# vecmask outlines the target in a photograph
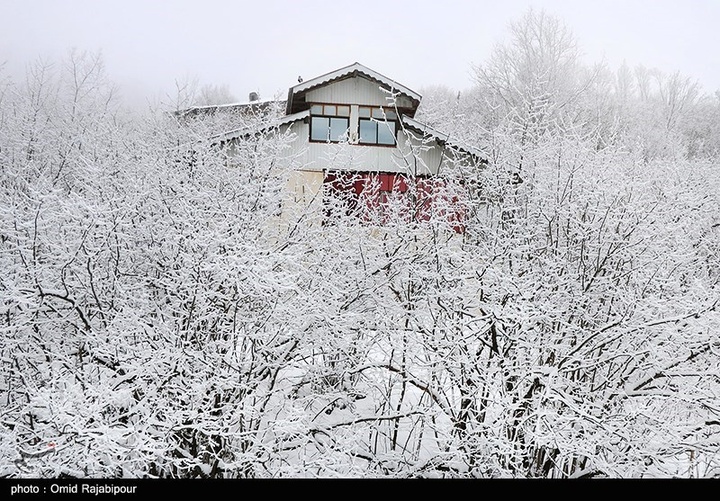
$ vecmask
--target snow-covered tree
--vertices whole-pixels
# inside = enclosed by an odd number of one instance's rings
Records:
[[[570,33],[547,16],[531,14],[514,27],[515,40],[478,71],[480,87],[458,94],[434,88],[424,118],[462,140],[483,140],[490,162],[476,168],[449,160],[438,180],[407,178],[404,191],[387,194],[380,205],[371,186],[353,201],[326,185],[323,199],[288,211],[286,184],[297,164],[287,151],[293,135],[274,126],[274,114],[185,115],[172,113],[187,96],[180,95],[166,111],[130,116],[117,105],[98,56],[73,52],[61,63],[31,65],[25,82],[0,81],[0,474],[10,477],[563,477],[718,476],[718,417],[720,201],[716,151],[717,102],[679,75],[580,67]],[[507,57],[515,62],[510,75],[499,72]],[[410,148],[400,160],[412,163],[417,151]],[[223,143],[229,130],[247,131]],[[348,145],[337,144],[338,160]]]

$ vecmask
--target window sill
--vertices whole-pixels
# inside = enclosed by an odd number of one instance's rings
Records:
[[[393,144],[383,144],[367,143],[353,142],[333,141],[329,141],[317,140],[309,139],[309,142],[315,144],[345,144],[351,146],[374,147],[389,148],[393,148],[397,147],[397,143]]]

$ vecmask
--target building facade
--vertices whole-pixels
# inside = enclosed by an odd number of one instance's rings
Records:
[[[460,165],[470,167],[486,163],[482,153],[473,148],[454,143],[450,137],[416,120],[415,115],[421,102],[421,96],[413,90],[358,63],[301,82],[290,88],[284,105],[285,114],[270,125],[282,132],[291,131],[295,137],[287,154],[295,166],[288,182],[289,197],[297,210],[305,208],[318,201],[340,196],[345,199],[345,207],[351,211],[363,207],[367,218],[367,209],[382,207],[390,198],[397,197],[412,189],[416,196],[412,217],[428,218],[427,212],[441,189],[443,176]],[[222,134],[220,141],[229,143],[249,131],[242,129]],[[460,214],[450,216],[459,219]]]

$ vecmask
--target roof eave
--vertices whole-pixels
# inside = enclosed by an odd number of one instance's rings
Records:
[[[352,77],[358,74],[361,74],[391,89],[399,92],[412,100],[416,108],[418,107],[422,98],[420,94],[397,82],[356,62],[350,65],[314,78],[305,82],[300,83],[294,86],[289,89],[286,109],[286,113],[291,113],[295,94],[303,94],[317,87],[340,79]]]
[[[291,115],[287,115],[259,127],[246,127],[233,130],[213,136],[211,140],[222,142],[245,136],[261,133],[270,129],[279,127],[302,120],[309,116],[309,110],[307,110]]]
[[[286,115],[290,115],[291,113],[293,102],[293,98],[294,94],[293,92],[293,88],[291,87],[288,91],[288,96],[286,102],[286,112],[285,110]]]
[[[440,145],[455,149],[473,157],[480,163],[488,163],[488,161],[485,154],[479,150],[473,147],[465,146],[458,144],[451,140],[449,135],[438,131],[429,126],[418,121],[413,118],[403,114],[401,117],[402,122],[408,127],[418,133],[422,134],[427,137],[431,137],[437,141]]]

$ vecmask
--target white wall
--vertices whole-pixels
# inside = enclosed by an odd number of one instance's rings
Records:
[[[436,175],[444,158],[443,148],[434,141],[426,145],[415,139],[411,132],[409,138],[404,131],[399,130],[397,145],[393,147],[338,143],[318,143],[309,141],[309,125],[303,122],[291,123],[292,130],[297,136],[288,153],[305,170],[315,171],[336,170],[398,172],[419,175]]]
[[[380,88],[380,84],[361,77],[355,77],[342,80],[318,88],[307,92],[305,96],[306,103],[325,103],[352,104],[374,106],[383,106],[391,109],[392,102],[388,99],[391,95]],[[398,96],[396,105],[401,108],[412,108],[412,101],[407,97],[403,96]]]

